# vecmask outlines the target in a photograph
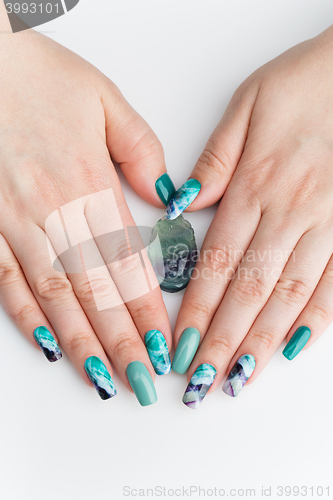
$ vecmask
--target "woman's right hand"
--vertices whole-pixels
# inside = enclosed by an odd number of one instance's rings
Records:
[[[166,172],[162,147],[147,123],[130,107],[114,84],[87,62],[46,37],[30,30],[22,33],[3,35],[0,62],[2,69],[0,91],[0,207],[2,215],[0,222],[0,301],[17,326],[32,344],[38,342],[51,362],[61,358],[58,342],[85,381],[93,383],[104,400],[115,394],[110,360],[127,387],[132,387],[142,405],[155,403],[154,372],[167,373],[170,369],[171,334],[168,317],[156,279],[145,251],[131,253],[128,249],[128,238],[118,237],[124,229],[135,226],[122,192],[121,186],[110,156],[117,162],[134,190],[149,203],[162,208],[154,186],[156,179]],[[57,255],[65,269],[51,265]],[[0,12],[4,24],[6,17],[3,4]],[[150,330],[148,345],[146,350],[145,335]]]

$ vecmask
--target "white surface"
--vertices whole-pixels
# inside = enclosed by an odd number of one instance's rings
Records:
[[[30,346],[1,310],[1,359],[0,500],[25,500],[122,499],[122,487],[140,488],[194,486],[205,488],[255,488],[260,498],[262,486],[332,485],[332,361],[333,338],[331,329],[309,350],[290,363],[278,352],[258,380],[234,400],[224,395],[219,387],[204,403],[198,411],[191,411],[180,402],[186,383],[185,378],[174,374],[157,378],[158,404],[143,409],[115,376],[119,394],[112,401],[102,402],[94,391],[83,383],[66,358],[50,366],[42,355]],[[81,0],[78,6],[66,15],[39,29],[89,60],[116,82],[126,97],[151,125],[164,145],[169,172],[178,186],[187,178],[210,133],[218,121],[235,88],[255,69],[291,46],[324,30],[332,19],[333,9],[332,0],[140,0]],[[140,200],[125,184],[125,193],[138,224],[152,225],[161,212]],[[195,227],[200,245],[214,211],[210,209],[187,217]],[[173,327],[182,296],[165,296],[171,322]],[[273,489],[271,498],[278,498]]]

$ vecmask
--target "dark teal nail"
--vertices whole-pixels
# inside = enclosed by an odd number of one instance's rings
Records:
[[[127,367],[126,372],[130,385],[134,392],[141,406],[146,406],[154,404],[157,400],[156,390],[151,376],[148,370],[145,365],[141,362],[137,361],[132,361]]]
[[[147,332],[145,336],[144,340],[149,357],[155,371],[159,375],[163,375],[169,373],[171,369],[171,364],[170,357],[167,344],[165,339],[162,333],[158,330],[154,329]]]
[[[172,368],[176,373],[183,374],[187,371],[195,355],[199,345],[200,339],[200,334],[198,330],[194,328],[185,329],[180,338],[175,354],[172,364]]]
[[[175,193],[175,187],[168,173],[165,173],[156,180],[155,185],[156,191],[162,202],[167,206],[171,199]]]
[[[101,398],[101,399],[106,400],[116,395],[117,393],[115,386],[111,377],[105,365],[99,357],[92,356],[87,358],[84,364],[85,370],[90,380]]]
[[[50,362],[54,362],[62,358],[62,354],[57,343],[56,342],[53,336],[46,327],[42,326],[36,328],[34,332],[34,337],[38,345],[43,352],[46,357]]]
[[[289,341],[285,347],[283,351],[283,355],[289,360],[293,360],[305,346],[309,340],[311,336],[311,330],[305,326],[300,326],[296,331]]]

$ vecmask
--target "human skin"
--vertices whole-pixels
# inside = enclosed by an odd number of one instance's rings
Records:
[[[195,211],[216,203],[223,197],[204,241],[199,262],[185,293],[175,329],[174,341],[176,346],[183,331],[190,326],[198,329],[201,336],[201,343],[188,371],[188,381],[201,363],[211,364],[217,371],[212,390],[219,384],[242,355],[253,355],[257,364],[248,383],[254,381],[284,340],[289,341],[300,325],[311,329],[311,337],[305,347],[310,347],[329,325],[333,317],[333,103],[333,31],[332,26],[319,36],[294,47],[254,72],[236,91],[222,119],[211,136],[190,177],[201,181],[202,189],[188,210]]]
[[[67,274],[53,269],[48,249],[45,226],[49,216],[61,207],[81,198],[112,189],[123,226],[135,226],[127,205],[112,160],[118,163],[131,186],[146,201],[158,207],[163,207],[154,188],[155,180],[166,172],[163,151],[160,143],[149,126],[126,101],[116,86],[95,68],[75,54],[33,30],[12,34],[2,2],[0,8],[1,47],[0,108],[0,301],[10,317],[31,343],[37,347],[33,334],[36,327],[45,326],[60,345],[87,384],[91,385],[84,368],[85,360],[92,355],[100,358],[112,375],[110,360],[125,384],[130,389],[125,369],[131,361],[141,361],[148,369],[154,380],[155,374],[143,341],[145,333],[152,329],[160,329],[171,349],[171,335],[168,317],[159,287],[153,287],[149,293],[114,308],[97,311],[92,286],[105,298],[121,295],[106,268],[101,272],[92,273],[89,282],[87,272]],[[80,221],[86,217],[92,234],[99,224],[103,225],[108,207],[102,207],[100,220],[83,201],[79,208]],[[135,265],[121,268],[123,281],[128,280],[130,288],[135,276]],[[153,273],[146,258],[146,272]],[[51,243],[57,245],[56,236]]]

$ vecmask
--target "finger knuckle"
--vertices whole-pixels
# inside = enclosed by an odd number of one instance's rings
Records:
[[[140,323],[146,320],[147,317],[152,319],[153,318],[158,318],[161,313],[161,308],[159,304],[154,300],[150,300],[149,298],[143,301],[132,301],[130,305],[130,311],[132,316]]]
[[[210,318],[212,314],[214,307],[211,302],[207,301],[207,299],[200,298],[202,299],[200,300],[196,299],[192,299],[191,301],[186,304],[186,310],[189,318],[195,317]]]
[[[301,280],[285,277],[281,277],[277,283],[274,290],[273,294],[280,299],[283,303],[288,305],[290,304],[303,302],[308,297],[309,293],[309,289],[307,285]]]
[[[72,291],[72,286],[71,284],[65,275],[61,275],[57,276],[47,277],[42,276],[37,278],[35,282],[35,287],[36,293],[38,298],[43,300],[50,301],[57,299],[66,299]]]
[[[89,350],[89,345],[90,347],[92,341],[92,337],[90,333],[86,331],[77,331],[79,332],[74,332],[68,340],[68,342],[64,341],[66,347],[66,343],[67,344],[69,350],[74,352],[75,351],[85,349],[85,350]]]
[[[34,305],[28,304],[23,305],[23,306],[9,310],[7,312],[12,321],[17,324],[24,324],[28,322],[28,321],[31,322],[31,318],[35,317],[36,316],[38,312],[38,308]]]
[[[111,292],[111,286],[110,282],[106,279],[100,278],[94,278],[92,279],[86,279],[81,282],[75,289],[75,293],[80,302],[88,304],[94,303],[97,296],[99,300],[107,299],[110,296]]]
[[[253,304],[262,303],[266,299],[267,295],[267,286],[264,280],[260,276],[260,274],[255,274],[246,272],[242,275],[236,278],[236,279],[231,286],[230,291],[232,298],[243,305],[249,305]]]
[[[326,324],[326,323],[330,323],[333,319],[333,313],[332,309],[329,308],[318,304],[309,304],[309,312],[311,319],[312,317],[316,317],[318,318]]]
[[[122,333],[124,334],[119,334],[114,338],[110,344],[109,349],[113,353],[115,357],[121,357],[124,351],[128,350],[133,351],[139,352],[142,347],[142,343],[139,336],[132,336],[127,333]]]
[[[276,344],[275,337],[272,332],[267,329],[260,328],[256,328],[251,333],[250,337],[252,343],[261,345],[266,349],[272,350]]]
[[[237,250],[233,247],[229,245],[225,245],[220,247],[209,247],[203,251],[202,256],[202,264],[206,277],[208,271],[208,277],[214,277],[218,275],[222,278],[226,279],[230,279],[231,275],[233,274],[235,265],[238,260],[237,255]]]
[[[228,357],[232,356],[234,352],[234,347],[232,344],[231,340],[230,340],[226,337],[222,335],[216,335],[209,338],[207,338],[205,345],[205,349],[209,350],[209,352],[211,352],[215,353],[220,356],[221,355]]]
[[[18,263],[13,261],[2,261],[0,264],[0,286],[3,286],[10,285],[16,282],[22,276],[21,269]]]
[[[229,163],[227,158],[221,158],[220,152],[218,154],[216,146],[212,140],[209,140],[206,145],[204,150],[197,161],[195,169],[201,173],[206,175],[213,174],[215,178],[216,175],[221,176],[230,171],[229,167]]]

